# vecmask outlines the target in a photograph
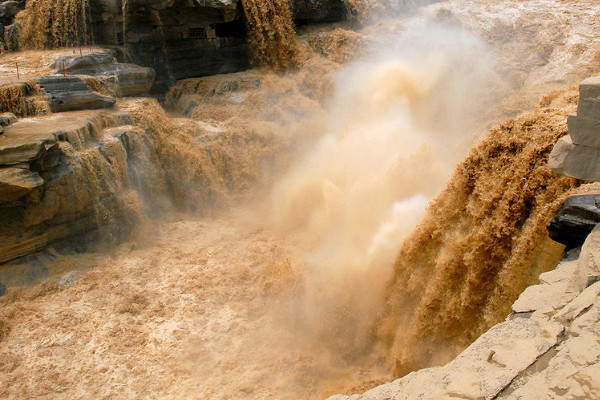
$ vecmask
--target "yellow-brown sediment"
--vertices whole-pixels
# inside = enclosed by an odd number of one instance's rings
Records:
[[[387,304],[378,333],[391,348],[390,358],[395,365],[395,374],[400,376],[418,368],[446,362],[491,326],[506,317],[513,302],[526,287],[534,283],[540,273],[556,265],[562,248],[553,247],[547,239],[546,224],[557,210],[569,190],[579,185],[579,181],[556,174],[546,166],[547,156],[558,138],[567,133],[566,112],[574,110],[577,102],[576,90],[572,88],[548,101],[544,100],[534,113],[501,124],[480,144],[473,149],[469,157],[458,166],[448,187],[430,204],[426,216],[413,235],[406,240],[396,262],[393,280],[389,286]],[[552,102],[563,103],[558,110]]]
[[[19,35],[19,49],[39,49],[83,45],[88,43],[86,0],[33,0],[27,2],[25,9],[16,16],[15,23],[20,26]]]
[[[243,0],[243,6],[249,32],[249,42],[251,49],[253,63],[258,66],[263,66],[278,70],[294,66],[297,52],[297,44],[292,17],[288,0]]]
[[[0,110],[3,112],[11,112],[18,116],[26,116],[44,114],[50,113],[50,109],[48,103],[40,94],[41,90],[38,84],[34,82],[27,82],[22,84],[0,87]]]

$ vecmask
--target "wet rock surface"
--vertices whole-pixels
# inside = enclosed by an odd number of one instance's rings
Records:
[[[120,172],[127,152],[121,143],[106,129],[130,122],[128,115],[112,111],[95,111],[85,110],[23,119],[10,126],[0,140],[0,218],[3,222],[0,226],[0,263],[33,253],[43,249],[51,243],[97,229],[103,225],[101,215],[118,211],[116,196],[127,182]]]
[[[250,53],[247,41],[248,32],[244,18],[243,2],[236,0],[199,0],[185,3],[159,0],[150,2],[144,1],[129,2],[124,22],[121,8],[113,10],[103,8],[94,13],[94,18],[97,22],[97,42],[109,45],[122,45],[127,49],[132,61],[136,64],[153,68],[156,72],[156,83],[155,90],[163,92],[177,80],[195,77],[236,72],[250,68]],[[290,4],[294,22],[299,25],[303,25],[342,21],[347,20],[347,11],[346,2],[339,0],[294,0]],[[127,27],[123,33],[122,26]]]
[[[81,77],[67,76],[44,76],[37,79],[41,88],[44,92],[52,112],[57,112],[79,110],[90,109],[109,108],[114,106],[116,99],[112,97],[99,94],[91,91],[85,81]]]
[[[294,22],[299,25],[342,21],[348,19],[348,12],[344,2],[337,0],[296,0],[291,2],[291,4]]]
[[[582,245],[589,234],[600,220],[600,195],[593,195],[572,196],[566,199],[559,211],[549,223],[547,227],[550,237],[557,242],[567,245],[569,249]]]
[[[94,77],[100,80],[113,92],[118,96],[138,96],[147,94],[150,90],[154,82],[155,74],[154,69],[130,63],[122,63],[116,62],[115,52],[110,49],[97,50],[90,54],[58,57],[52,65],[57,74],[84,75]]]

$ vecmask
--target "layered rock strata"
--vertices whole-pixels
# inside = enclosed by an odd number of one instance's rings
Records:
[[[561,174],[586,180],[600,180],[600,77],[592,77],[581,82],[579,90],[580,96],[576,115],[569,115],[568,119],[569,135],[562,137],[555,145],[550,155],[548,163],[551,169]]]
[[[155,91],[163,93],[177,80],[194,77],[237,72],[249,68],[250,54],[247,41],[248,31],[241,0],[199,0],[187,1],[133,0],[115,3],[99,0],[86,2],[86,19],[84,27],[72,27],[85,31],[85,38],[73,44],[85,45],[89,43],[112,46],[121,50],[119,60],[153,68],[157,73]],[[345,0],[291,0],[290,7],[294,23],[300,25],[327,23],[347,20],[348,14]],[[29,48],[33,45],[25,40],[26,34],[38,36],[39,32],[23,32],[29,30],[46,29],[38,24],[34,26],[21,26],[23,18],[14,18],[16,13],[24,8],[25,2],[8,1],[0,4],[0,37],[4,37],[5,47],[12,51]],[[47,3],[51,0],[41,0],[26,7],[25,13],[36,19],[38,14],[47,14],[46,8],[55,8]],[[50,27],[57,24],[51,18],[58,18],[53,13],[48,22]],[[49,44],[57,32],[47,32]],[[6,35],[2,24],[8,24]],[[267,15],[261,17],[267,19]]]
[[[109,128],[123,126],[131,122],[127,114],[112,111],[78,111],[33,118],[25,118],[8,127],[0,139],[0,252],[0,263],[38,251],[59,240],[74,237],[108,225],[117,220],[126,221],[120,196],[130,184],[125,170],[127,154],[119,135]],[[123,223],[114,227],[127,231],[132,226]]]

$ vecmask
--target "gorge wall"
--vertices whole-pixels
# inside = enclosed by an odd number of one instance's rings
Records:
[[[93,1],[87,2],[76,0],[69,2],[40,0],[19,3],[15,2],[2,3],[7,10],[2,29],[4,47],[8,50],[54,48],[65,46],[108,45],[122,50],[119,54],[120,61],[151,67],[157,72],[156,88],[163,92],[177,80],[192,77],[229,73],[247,69],[253,60],[259,66],[273,49],[256,50],[253,54],[248,44],[248,36],[253,43],[252,48],[259,49],[262,43],[275,43],[294,39],[294,23],[298,26],[348,20],[348,11],[343,0],[327,0],[315,2],[302,0],[275,3],[270,11],[264,8],[265,3],[238,0],[216,1],[151,1],[127,0]],[[278,28],[286,30],[285,36],[273,37]],[[274,20],[284,17],[288,19],[284,23],[274,24]],[[38,24],[43,16],[48,16],[45,26]],[[24,7],[23,11],[15,18],[16,12]],[[262,58],[255,56],[260,52],[264,53]]]

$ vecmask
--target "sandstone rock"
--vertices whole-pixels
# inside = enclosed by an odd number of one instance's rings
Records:
[[[7,112],[5,113],[1,113],[0,116],[0,126],[4,127],[10,125],[15,122],[17,118],[13,113]]]
[[[328,400],[473,399],[524,399],[600,398],[600,281],[594,281],[600,274],[600,228],[595,228],[585,241],[579,259],[562,262],[556,270],[540,275],[540,284],[527,289],[513,306],[514,310],[524,314],[514,314],[506,321],[495,326],[484,334],[455,359],[443,367],[428,368],[411,373],[402,378],[375,388],[364,393],[350,396],[336,395]]]
[[[138,66],[134,64],[120,63],[111,63],[107,64],[100,64],[85,68],[81,68],[75,71],[78,74],[91,75],[91,76],[108,78],[116,93],[121,96],[137,96],[147,94],[150,90],[154,82],[155,72],[152,68]]]
[[[596,120],[574,115],[568,115],[568,126],[570,135],[574,144],[580,144],[595,147],[600,147],[600,116]]]
[[[570,136],[562,136],[554,146],[548,160],[548,166],[554,171],[568,176],[586,180],[600,180],[600,148],[574,144]]]
[[[65,141],[75,148],[80,149],[93,140],[96,127],[100,127],[113,121],[117,123],[123,123],[128,121],[127,117],[117,113],[110,113],[102,111],[74,111],[53,115],[25,118],[6,128],[6,132],[0,137],[0,165],[13,165],[25,163],[30,163],[39,171],[54,167],[58,161],[57,146],[58,141]]]
[[[148,93],[154,82],[155,73],[153,69],[133,64],[115,62],[115,52],[110,49],[101,49],[89,54],[59,57],[52,63],[52,68],[55,68],[57,73],[62,74],[66,72],[71,75],[88,75],[100,78],[104,78],[118,95],[124,96],[133,95],[140,95]]]
[[[582,81],[579,88],[580,94],[577,115],[569,115],[568,122],[570,136],[562,137],[555,145],[549,157],[548,166],[557,172],[568,176],[586,180],[600,180],[600,161],[599,157],[600,147],[600,77],[593,77]]]
[[[97,43],[109,45],[123,45],[127,51],[127,56],[118,59],[153,68],[156,72],[154,91],[166,91],[175,81],[188,78],[238,72],[250,68],[250,54],[247,37],[248,33],[241,2],[237,0],[195,0],[187,2],[175,2],[171,0],[135,0],[128,1],[124,24],[114,24],[123,18],[122,10],[105,6],[99,7],[99,11],[94,15]],[[342,0],[292,0],[290,4],[292,12],[292,17],[296,24],[312,24],[347,20],[346,3]],[[122,26],[127,27],[123,33]]]
[[[580,117],[584,117],[590,119],[600,119],[600,77],[590,77],[581,82],[579,90],[580,92],[580,99],[578,105],[577,115]]]
[[[111,63],[115,60],[113,51],[109,49],[96,50],[92,53],[81,56],[80,54],[69,56],[58,57],[52,64],[52,68],[54,68],[56,73],[61,74],[65,71],[70,74],[75,73],[79,70],[105,64]]]
[[[0,230],[0,264],[39,251],[54,243],[68,238],[70,242],[100,229],[112,221],[120,221],[111,228],[111,232],[126,232],[131,226],[124,216],[128,209],[119,203],[119,194],[129,183],[127,172],[127,153],[117,136],[117,130],[110,129],[124,123],[131,123],[131,119],[126,115],[107,110],[69,112],[19,120],[8,128],[2,143],[11,144],[0,148]],[[13,162],[12,166],[2,166],[2,160]],[[18,151],[24,148],[30,152]],[[127,132],[132,129],[120,129]]]
[[[572,289],[580,292],[586,288],[591,284],[598,281],[600,277],[600,226],[597,225],[589,235],[581,249],[578,268],[575,272],[571,281]]]
[[[526,313],[538,311],[542,313],[551,313],[562,307],[574,298],[576,294],[569,290],[571,281],[570,279],[578,265],[577,261],[570,261],[572,262],[562,263],[561,266],[548,275],[542,274],[539,280],[546,279],[541,284],[532,286],[523,291],[519,297],[512,306],[513,313]],[[547,283],[552,281],[552,285]]]
[[[105,96],[91,91],[84,80],[78,77],[70,76],[43,76],[37,80],[44,92],[52,112],[58,112],[89,109],[107,108],[113,107],[116,101],[113,97]]]
[[[31,133],[22,137],[17,137],[17,135],[13,135],[11,131],[7,130],[0,138],[0,165],[14,165],[29,162],[35,159],[40,158],[45,150],[47,144],[55,143],[54,137],[45,133]]]
[[[12,202],[21,199],[33,190],[42,186],[43,180],[38,173],[29,171],[28,169],[14,168],[0,168],[0,204],[3,203]]]
[[[557,242],[564,244],[571,248],[577,247],[583,244],[588,235],[600,221],[600,195],[582,195],[578,196],[572,196],[566,199],[560,209],[547,226],[550,237]]]

